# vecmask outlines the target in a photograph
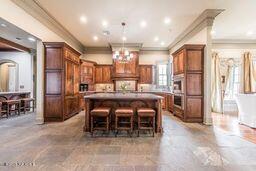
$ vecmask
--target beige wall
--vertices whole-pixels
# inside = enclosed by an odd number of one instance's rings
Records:
[[[169,59],[169,55],[167,52],[163,51],[142,51],[139,56],[139,64],[155,64],[159,61],[166,61]],[[112,54],[99,54],[96,53],[92,54],[84,54],[80,57],[86,60],[94,61],[95,62],[99,64],[112,64]]]

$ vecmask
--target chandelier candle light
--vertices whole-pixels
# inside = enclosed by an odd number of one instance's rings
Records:
[[[115,51],[113,55],[113,59],[121,63],[126,63],[130,61],[133,57],[133,54],[128,51],[125,47],[125,41],[124,36],[125,38],[124,34],[125,32],[124,28],[125,30],[125,25],[126,25],[123,21],[121,24],[123,28],[123,36],[122,41],[123,39],[121,50],[119,50]]]

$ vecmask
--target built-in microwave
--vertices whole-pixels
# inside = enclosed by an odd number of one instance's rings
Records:
[[[184,93],[184,79],[182,78],[180,79],[174,80],[173,85],[173,92],[176,93]]]
[[[180,94],[175,94],[174,97],[174,106],[180,109],[184,110],[184,95]]]

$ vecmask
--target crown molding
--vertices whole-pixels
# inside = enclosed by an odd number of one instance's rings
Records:
[[[160,54],[169,54],[169,52],[168,48],[158,47],[141,47],[139,50],[140,53],[143,54],[155,54],[153,53]],[[113,50],[112,51],[112,47],[86,47],[84,53],[87,54],[112,54]],[[134,44],[131,44],[127,46],[127,44],[125,44],[125,47],[128,47],[128,49],[132,47],[134,51],[134,47],[138,47],[139,45],[140,48],[140,44],[138,44],[138,46],[134,46]],[[119,49],[121,44],[116,44],[113,46],[114,48],[118,47],[119,47]]]
[[[142,47],[143,44],[141,43],[125,43],[125,48],[130,51],[140,51]],[[110,43],[110,47],[112,48],[112,51],[120,50],[123,46],[123,44],[121,43]]]
[[[184,31],[168,46],[168,49],[170,49],[172,48],[187,37],[194,35],[200,31],[204,28],[208,26],[212,26],[213,24],[213,22],[216,16],[220,14],[220,13],[224,11],[223,9],[206,9],[206,10],[202,12],[203,13],[199,15]]]
[[[62,38],[75,49],[82,53],[84,52],[84,47],[82,43],[78,40],[64,27],[52,16],[50,14],[46,9],[42,8],[38,1],[36,0],[10,0],[25,11],[40,22],[55,33]]]
[[[215,49],[256,49],[256,40],[234,39],[213,39],[212,42],[212,48]]]
[[[86,47],[84,53],[87,54],[112,54],[112,48],[110,47]]]
[[[256,44],[256,39],[212,39],[212,43],[215,44]]]

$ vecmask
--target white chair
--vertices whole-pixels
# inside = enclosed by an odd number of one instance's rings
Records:
[[[238,107],[239,112],[238,117],[239,124],[240,123],[246,125],[253,128],[256,128],[256,94],[239,94],[236,96],[236,100]]]

